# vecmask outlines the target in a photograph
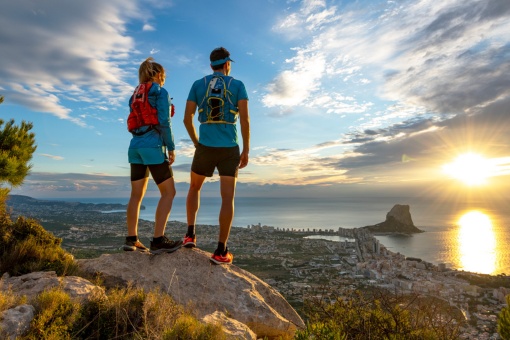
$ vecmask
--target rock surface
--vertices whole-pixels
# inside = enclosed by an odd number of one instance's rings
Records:
[[[4,275],[0,281],[0,291],[5,291],[9,290],[15,294],[22,296],[24,295],[30,298],[34,297],[44,291],[56,287],[60,287],[73,298],[83,299],[88,298],[89,295],[95,291],[100,291],[100,293],[104,293],[101,288],[93,284],[89,281],[83,278],[75,276],[58,277],[54,271],[49,271],[47,272],[34,272],[20,276],[10,277],[8,275]]]
[[[57,287],[61,287],[69,296],[78,300],[87,299],[94,291],[104,295],[104,290],[85,279],[77,276],[58,277],[54,271],[46,272],[34,272],[24,275],[11,277],[5,272],[0,279],[0,291],[9,292],[19,296],[26,296],[29,300],[35,297],[44,291]],[[32,305],[24,304],[7,310],[0,314],[0,338],[13,340],[22,335],[27,331],[34,316],[35,310]]]
[[[280,293],[254,275],[234,265],[213,265],[209,260],[211,254],[195,248],[191,249],[182,248],[171,254],[152,255],[136,252],[129,252],[113,254],[103,254],[99,258],[78,260],[78,264],[83,271],[92,275],[99,273],[106,287],[124,286],[130,283],[148,290],[159,289],[170,294],[177,303],[189,306],[201,319],[218,311],[246,325],[260,338],[293,337],[296,330],[305,326],[301,318]]]
[[[32,305],[23,304],[7,310],[0,314],[0,335],[1,339],[5,339],[14,340],[18,337],[23,335],[29,328],[31,322],[34,317],[35,309]]]
[[[414,224],[410,213],[410,209],[409,205],[403,205],[397,204],[387,213],[385,221],[374,225],[365,227],[375,234],[382,233],[402,233],[407,234],[424,232],[417,228]]]
[[[252,331],[245,325],[238,321],[228,317],[222,312],[217,311],[213,313],[206,316],[202,319],[205,323],[212,324],[221,324],[222,326],[227,340],[257,340],[256,334]]]

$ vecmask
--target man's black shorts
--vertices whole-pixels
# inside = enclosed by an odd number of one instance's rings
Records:
[[[135,164],[131,163],[131,181],[139,180],[145,178],[149,176],[149,171],[157,185],[172,177],[173,177],[173,172],[167,160],[160,164],[149,165],[139,164]]]
[[[191,168],[192,171],[199,175],[208,177],[212,177],[216,167],[220,176],[224,176],[237,177],[239,168],[240,156],[239,146],[231,147],[210,147],[198,144],[196,148]]]

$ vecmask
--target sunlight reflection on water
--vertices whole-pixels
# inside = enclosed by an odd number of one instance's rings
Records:
[[[460,269],[472,272],[476,272],[486,274],[491,274],[497,271],[497,252],[496,235],[491,221],[489,216],[479,211],[473,210],[462,215],[458,221],[459,226],[457,239],[458,245],[457,250],[459,263],[457,264]]]

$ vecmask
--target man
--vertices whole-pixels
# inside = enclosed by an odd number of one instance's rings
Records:
[[[220,176],[220,189],[222,201],[219,217],[219,223],[220,227],[218,245],[211,258],[212,262],[216,264],[231,264],[234,256],[228,251],[227,243],[234,215],[234,199],[238,170],[248,165],[250,133],[249,122],[248,97],[244,84],[240,81],[229,77],[232,60],[228,51],[223,46],[213,50],[210,55],[210,61],[213,74],[207,76],[194,82],[187,100],[184,119],[184,124],[192,141],[196,148],[191,168],[190,185],[186,203],[188,230],[184,238],[183,247],[196,247],[195,222],[200,203],[200,191],[206,177],[211,177],[216,167]],[[200,125],[198,136],[192,120],[198,107]],[[242,138],[242,151],[240,153],[236,122],[239,118]]]

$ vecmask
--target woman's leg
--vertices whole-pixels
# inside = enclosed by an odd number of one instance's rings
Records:
[[[164,235],[165,230],[168,219],[171,211],[173,200],[176,194],[175,185],[173,177],[171,177],[157,185],[161,195],[161,197],[157,206],[155,217],[155,223],[154,238],[160,237]]]
[[[148,176],[139,180],[131,181],[131,194],[127,209],[127,218],[128,236],[137,236],[138,230],[138,223],[140,207],[143,198],[147,188]]]

